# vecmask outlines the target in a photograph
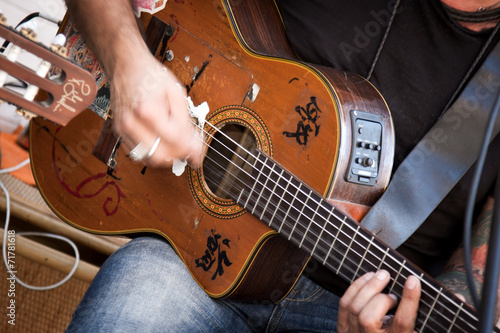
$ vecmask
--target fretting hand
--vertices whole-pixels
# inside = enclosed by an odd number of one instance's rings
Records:
[[[381,293],[390,280],[389,272],[383,270],[376,273],[368,273],[357,279],[347,290],[341,299],[338,317],[338,333],[377,332],[389,332],[397,333],[414,332],[414,324],[416,319],[421,290],[420,280],[413,276],[408,277],[404,287],[403,294],[393,318],[388,321],[386,315],[388,311],[396,306],[398,302],[395,296]]]

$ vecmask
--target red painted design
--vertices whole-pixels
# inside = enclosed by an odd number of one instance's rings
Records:
[[[105,196],[102,206],[104,212],[106,216],[114,215],[118,210],[122,198],[126,198],[125,194],[114,180],[106,181],[96,190],[89,193],[85,193],[85,190],[88,185],[95,184],[95,182],[106,179],[107,175],[106,173],[99,173],[91,176],[83,180],[73,189],[66,182],[61,175],[61,168],[57,167],[56,161],[60,161],[59,157],[56,158],[56,138],[54,137],[52,148],[52,164],[58,181],[67,193],[77,198],[84,199],[95,198],[101,194],[104,190],[109,188],[114,189],[116,196],[116,204],[112,205],[114,201],[111,196]],[[59,127],[56,131],[56,133],[63,128]]]
[[[176,23],[177,26],[179,26],[179,22],[177,18],[174,14],[171,14],[170,17],[172,21]],[[170,39],[169,41],[170,43],[173,42],[176,38],[178,33],[178,29],[176,29],[174,33]]]
[[[153,207],[151,200],[148,193],[147,195],[146,193],[148,203],[152,210],[155,216],[157,216],[160,220],[161,221],[163,222],[164,221],[164,217],[157,212]]]

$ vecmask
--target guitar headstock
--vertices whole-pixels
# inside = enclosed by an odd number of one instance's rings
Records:
[[[0,37],[10,42],[9,48],[0,54],[0,99],[14,104],[20,108],[24,114],[30,116],[37,115],[48,119],[62,125],[66,125],[71,119],[90,105],[95,98],[97,91],[95,81],[91,74],[65,57],[68,50],[61,46],[52,45],[50,48],[36,41],[36,34],[28,30],[17,31],[6,25],[5,17],[0,14]],[[21,52],[27,52],[39,58],[40,63],[37,69],[31,69],[17,62],[17,55]],[[5,86],[5,81],[7,74],[28,84],[26,92],[22,94]],[[48,76],[49,68],[55,68],[56,75]],[[34,99],[39,91],[38,97]]]

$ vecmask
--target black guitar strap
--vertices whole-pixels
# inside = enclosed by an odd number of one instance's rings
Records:
[[[361,222],[366,227],[393,248],[396,248],[415,232],[475,161],[478,157],[486,126],[500,91],[500,43],[498,43],[465,88],[458,98],[404,160],[395,173],[386,191]],[[500,130],[500,119],[496,119],[492,139]]]

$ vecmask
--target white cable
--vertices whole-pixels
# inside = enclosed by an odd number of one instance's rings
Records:
[[[17,233],[14,235],[38,236],[47,237],[61,240],[66,242],[74,249],[75,255],[75,262],[73,267],[67,276],[60,281],[54,284],[46,286],[35,286],[27,284],[22,281],[16,276],[16,272],[9,268],[7,257],[7,241],[8,229],[10,221],[10,195],[2,182],[0,180],[0,189],[4,192],[6,200],[6,213],[2,248],[3,260],[8,273],[15,278],[16,282],[29,289],[36,290],[48,290],[56,288],[68,281],[74,274],[78,266],[80,258],[79,252],[77,246],[73,241],[66,237],[59,235],[41,232],[23,232]],[[16,166],[6,169],[0,169],[0,174],[7,173],[17,170],[29,163],[29,158]]]
[[[28,159],[26,159],[26,160],[13,167],[5,169],[0,169],[0,174],[9,173],[17,170],[23,167],[28,164],[29,164],[30,160]]]

